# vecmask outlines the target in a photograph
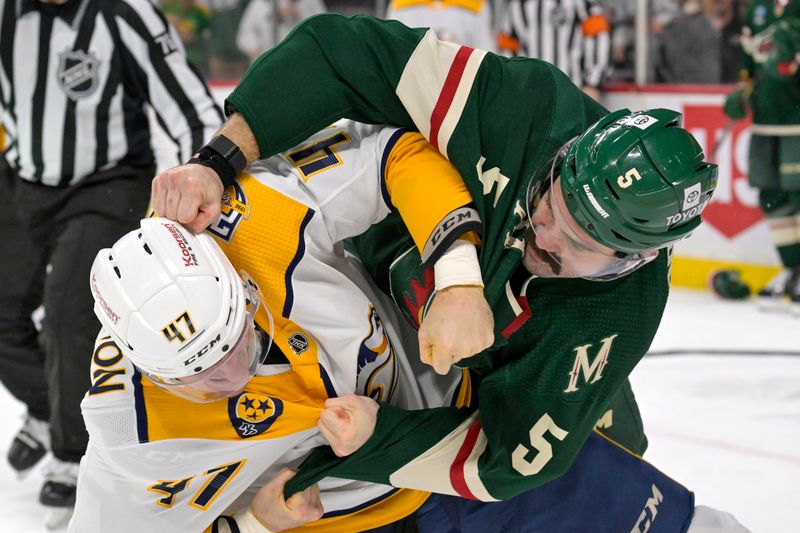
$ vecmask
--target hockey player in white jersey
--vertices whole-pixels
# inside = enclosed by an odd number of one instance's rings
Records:
[[[312,448],[326,443],[315,426],[326,399],[354,392],[407,409],[465,404],[471,391],[467,373],[456,369],[441,377],[414,356],[405,357],[401,346],[417,346],[413,332],[345,257],[339,242],[387,216],[391,208],[416,203],[415,192],[403,184],[409,172],[425,172],[435,182],[464,192],[427,200],[427,209],[405,221],[420,243],[425,243],[443,216],[471,201],[455,170],[416,132],[341,122],[281,156],[257,162],[226,191],[222,218],[204,234],[195,236],[178,224],[159,217],[143,220],[140,228],[98,254],[90,277],[96,312],[104,326],[97,339],[91,371],[92,385],[82,405],[91,443],[81,467],[76,507],[69,531],[202,531],[220,515],[248,511],[254,492],[285,465],[296,466]],[[335,529],[347,518],[349,531],[381,526],[414,512],[427,494],[360,482],[327,479],[320,487],[326,516],[314,526]]]

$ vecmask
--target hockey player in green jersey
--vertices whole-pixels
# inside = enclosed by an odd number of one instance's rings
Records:
[[[694,230],[716,184],[716,168],[704,162],[701,148],[680,125],[680,115],[666,110],[611,114],[579,90],[554,66],[534,59],[507,58],[436,40],[431,33],[367,17],[323,15],[303,23],[280,45],[256,61],[226,103],[231,119],[221,131],[231,145],[201,152],[201,160],[155,178],[153,204],[158,211],[200,230],[214,218],[223,181],[234,179],[246,162],[274,153],[341,116],[372,123],[389,123],[418,128],[461,172],[483,225],[480,259],[485,295],[494,315],[494,344],[491,349],[460,362],[482,379],[477,391],[479,412],[449,408],[406,411],[380,406],[373,433],[361,448],[341,460],[325,450],[312,457],[294,481],[312,483],[318,476],[331,475],[417,488],[488,501],[512,497],[564,474],[634,366],[648,349],[662,315],[668,291],[668,246]],[[437,256],[434,252],[413,256],[401,238],[388,241],[373,232],[379,247],[368,246],[361,257],[411,318],[420,317],[434,293],[426,267]],[[446,219],[431,245],[433,250],[456,240]],[[369,233],[355,246],[364,250]]]
[[[773,243],[776,247],[784,270],[759,292],[760,304],[771,309],[787,300],[800,311],[800,74],[797,69],[800,62],[800,2],[792,0],[754,0],[748,5],[745,25],[742,37],[743,58],[742,83],[725,99],[724,112],[733,119],[745,118],[748,103],[752,111],[753,122],[749,151],[749,183],[759,190],[759,202],[768,224]]]

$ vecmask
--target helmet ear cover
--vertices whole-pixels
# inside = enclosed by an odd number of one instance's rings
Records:
[[[681,127],[681,113],[665,109],[654,109],[632,113],[626,108],[603,117],[570,144],[560,166],[562,192],[569,212],[585,232],[601,244],[625,254],[633,254],[665,247],[687,237],[701,222],[700,214],[709,201],[717,183],[717,166],[705,161],[702,149],[691,134]]]

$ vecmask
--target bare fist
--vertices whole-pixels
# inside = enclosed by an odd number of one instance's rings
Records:
[[[183,224],[195,233],[199,233],[219,218],[220,212],[220,202],[223,192],[222,182],[217,174],[211,169],[205,166],[196,164],[188,164],[167,170],[154,178],[151,185],[151,206],[158,215],[174,220]]]
[[[317,425],[337,456],[341,457],[349,455],[361,448],[373,434],[375,428],[379,406],[374,400],[368,397],[350,394],[339,398],[329,398],[325,403],[326,408],[322,411]]]
[[[452,364],[476,354],[492,346],[494,342],[494,325],[492,311],[485,299],[482,286],[453,286],[437,292],[421,325],[418,335],[421,362],[431,365],[437,373],[444,375],[448,373]]]

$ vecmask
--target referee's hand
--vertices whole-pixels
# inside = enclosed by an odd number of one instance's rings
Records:
[[[208,226],[216,221],[220,215],[220,200],[224,191],[220,178],[213,170],[203,165],[187,164],[170,169],[159,174],[152,180],[151,189],[151,207],[159,215],[180,222],[195,233],[200,233]]]

